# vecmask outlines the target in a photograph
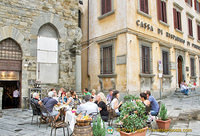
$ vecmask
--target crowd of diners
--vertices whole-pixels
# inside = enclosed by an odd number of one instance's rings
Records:
[[[60,89],[61,90],[57,91],[53,88],[48,92],[48,96],[43,99],[40,100],[39,95],[38,93],[33,93],[33,97],[31,101],[36,104],[36,105],[39,110],[40,105],[43,104],[50,114],[55,117],[55,121],[56,120],[58,119],[60,115],[59,111],[55,110],[54,106],[63,104],[68,105],[72,109],[76,109],[75,115],[83,114],[87,114],[90,115],[93,113],[100,113],[102,120],[107,121],[108,121],[109,113],[107,109],[108,105],[113,109],[117,116],[120,116],[120,107],[123,103],[124,102],[120,101],[119,102],[120,92],[116,90],[110,89],[108,94],[107,96],[102,92],[98,92],[100,93],[96,94],[96,90],[94,88],[90,93],[88,89],[86,87],[83,91],[83,99],[78,97],[78,96],[75,91],[71,90],[71,91],[66,92],[64,88],[60,88]],[[159,111],[159,107],[158,103],[153,96],[152,96],[150,91],[145,91],[147,92],[140,93],[140,99],[146,107],[146,110],[150,115],[155,116],[157,115]]]

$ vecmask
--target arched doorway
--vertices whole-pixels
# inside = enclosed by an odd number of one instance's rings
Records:
[[[19,107],[20,105],[20,97],[16,98],[13,98],[13,92],[17,89],[21,90],[21,78],[22,60],[22,51],[18,43],[14,40],[10,38],[8,38],[6,39],[1,41],[0,44],[0,87],[4,88],[3,89],[3,95],[2,108],[10,108]]]
[[[183,74],[183,60],[182,56],[179,56],[177,62],[178,60],[178,84],[180,87],[181,82],[184,80],[183,77],[184,79]]]

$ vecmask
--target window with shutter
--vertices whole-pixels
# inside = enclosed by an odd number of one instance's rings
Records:
[[[195,76],[195,67],[194,58],[190,58],[190,66],[191,72],[191,76]]]
[[[166,12],[167,14],[166,9],[166,2],[165,1],[161,1],[161,16],[162,14],[161,18],[163,22],[167,23],[167,15]]]
[[[192,0],[185,0],[186,4],[187,2],[192,8]]]
[[[101,56],[102,54],[101,59],[101,74],[112,74],[113,72],[113,67],[112,69],[113,64],[113,60],[112,57],[113,59],[112,52],[112,46],[107,46],[109,47],[102,47],[101,52]]]
[[[148,14],[148,0],[140,0],[140,11],[144,12],[144,13]]]
[[[182,30],[181,19],[181,13],[179,11],[175,11],[177,12],[177,29]]]
[[[142,73],[149,74],[150,74],[150,48],[146,46],[142,46]]]
[[[169,53],[165,51],[162,52],[163,66],[163,74],[168,75],[169,73],[169,64],[168,66],[169,62],[168,57]]]
[[[189,35],[192,36],[193,36],[192,21],[189,17],[188,19],[188,27]]]
[[[102,15],[103,15],[111,11],[112,9],[112,0],[101,0],[101,11]]]
[[[178,28],[177,25],[178,27],[177,22],[177,12],[175,8],[173,9],[174,21],[174,27],[175,29]]]

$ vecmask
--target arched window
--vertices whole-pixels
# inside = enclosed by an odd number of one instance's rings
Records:
[[[58,34],[55,28],[50,24],[46,24],[42,26],[39,31],[37,41],[37,80],[40,81],[42,82],[40,83],[57,83],[58,81],[58,71],[59,73],[58,64]]]
[[[22,55],[22,51],[20,47],[17,42],[10,38],[8,38],[6,39],[1,41],[0,44],[0,70],[9,70],[7,71],[11,70],[12,72],[12,70],[17,71],[21,71],[21,65]]]

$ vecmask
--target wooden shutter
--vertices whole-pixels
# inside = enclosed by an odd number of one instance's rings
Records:
[[[144,11],[147,15],[148,13],[148,0],[145,0]]]
[[[161,20],[161,0],[157,0],[157,14],[158,20]]]
[[[144,4],[145,0],[140,0],[140,11],[143,11],[144,13]]]
[[[106,13],[105,8],[106,8],[105,5],[105,1],[107,0],[101,0],[101,5],[102,15]]]
[[[176,30],[177,26],[177,12],[175,8],[173,8],[173,12],[174,20],[174,27]]]
[[[106,13],[111,11],[111,1],[113,0],[106,0]]]
[[[193,4],[192,3],[193,0],[190,0],[190,2],[191,8]]]
[[[162,4],[163,2],[163,20],[166,24],[167,22],[167,15],[166,6],[166,2],[163,1]]]
[[[196,9],[197,11],[197,0],[194,0],[195,11]]]
[[[200,2],[198,2],[199,8],[198,12],[200,13]]]
[[[185,0],[185,2],[188,2],[188,0]]]

